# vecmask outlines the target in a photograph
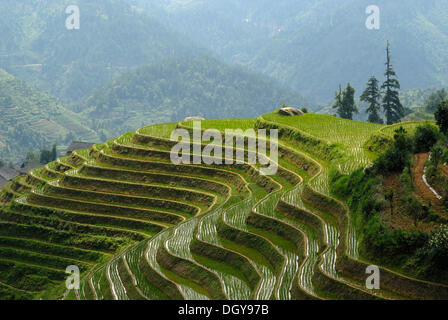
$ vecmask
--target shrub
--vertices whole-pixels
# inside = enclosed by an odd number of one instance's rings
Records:
[[[443,101],[439,104],[435,113],[435,117],[437,125],[438,125],[440,130],[443,134],[447,134],[448,132],[448,100],[444,100],[446,101]]]
[[[431,150],[431,163],[435,166],[433,167],[438,168],[439,165],[441,160],[442,160],[444,154],[443,151],[442,147],[438,146],[434,146]]]
[[[375,162],[373,171],[379,174],[390,172],[400,172],[406,167],[410,167],[412,157],[413,141],[402,126],[399,129],[395,130],[394,141],[391,147],[384,152]]]
[[[411,176],[410,171],[408,167],[405,167],[400,177],[400,180],[401,197],[404,202],[409,202],[412,196],[412,192],[414,189]]]
[[[442,267],[448,266],[448,225],[443,225],[438,229],[431,233],[425,249],[427,256]]]
[[[435,145],[438,140],[439,136],[439,132],[438,128],[432,125],[426,124],[427,125],[418,126],[414,135],[414,152],[417,153],[429,152],[431,148]]]
[[[424,247],[427,240],[427,235],[423,232],[403,230],[399,229],[389,230],[381,223],[378,215],[371,215],[371,216],[364,225],[363,229],[365,244],[369,251],[370,255],[374,256],[381,261],[387,261],[393,263],[399,263],[400,258],[414,254],[418,248]]]

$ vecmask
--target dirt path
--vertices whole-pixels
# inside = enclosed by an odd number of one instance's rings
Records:
[[[424,163],[429,159],[429,153],[423,153],[419,154],[414,154],[414,162],[412,168],[412,176],[416,189],[414,193],[417,197],[420,200],[427,206],[431,205],[432,208],[439,213],[443,212],[442,207],[442,202],[428,187],[425,183],[422,177],[424,173]]]
[[[440,168],[442,172],[445,177],[448,177],[448,166],[444,164],[440,165],[439,164],[439,168]]]

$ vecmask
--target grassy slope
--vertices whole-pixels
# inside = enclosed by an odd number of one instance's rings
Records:
[[[336,143],[341,150],[345,150],[348,156],[351,156],[354,161],[361,155],[375,156],[365,152],[361,146],[372,134],[380,134],[381,130],[386,135],[391,135],[395,126],[382,126],[339,119],[329,116],[310,114],[304,116],[290,117],[281,117],[272,113],[263,116],[265,120],[275,121],[277,123],[295,128],[303,131],[319,139],[322,139],[330,143]],[[106,144],[96,146],[90,154],[85,151],[77,153],[76,157],[83,157],[89,161],[89,165],[96,165],[104,169],[115,166],[119,171],[123,169],[130,170],[133,162],[139,160],[154,161],[154,159],[134,155],[125,153],[120,154],[113,152],[113,142],[111,141]],[[183,292],[188,294],[192,297],[201,297],[193,294],[193,290],[206,295],[210,293],[206,290],[205,291],[190,279],[190,275],[180,274],[181,269],[167,270],[163,266],[160,270],[172,281],[181,283],[183,287]],[[222,131],[226,128],[235,129],[239,128],[245,130],[254,126],[256,119],[228,119],[224,120],[207,120],[202,122],[202,129],[214,128]],[[153,125],[141,129],[140,133],[168,138],[172,130],[176,127],[177,123],[167,123],[169,124]],[[106,278],[111,277],[109,283],[113,284],[120,290],[122,285],[120,281],[120,275],[115,273],[116,260],[111,262],[112,272],[101,273],[103,283],[101,284],[102,290],[107,290],[103,294],[111,298],[108,288],[109,284]],[[315,181],[311,182],[311,186],[320,192],[328,195],[328,178],[327,174],[329,162],[317,160],[323,167],[323,171]],[[280,252],[288,252],[283,248],[289,248],[282,238],[268,232],[261,230],[250,228],[250,232],[257,232],[262,237],[269,238]],[[227,246],[246,255],[262,264],[267,263],[254,249],[248,250],[246,247],[225,241],[221,242]],[[99,149],[103,149],[107,154],[112,155],[117,159],[126,160],[127,162],[122,164],[123,167],[116,165],[107,164],[102,161],[98,161],[95,154]],[[134,251],[127,243],[128,247],[122,253],[128,255],[132,270],[139,272],[137,260],[141,255],[142,249],[138,249],[141,251]],[[198,264],[214,265],[222,272],[228,272],[233,268],[225,264],[217,264],[215,262],[199,257]],[[51,170],[47,168],[48,169],[36,170],[36,174],[39,178],[49,181],[61,178],[56,174],[55,178],[47,175],[54,175]],[[67,215],[54,215],[60,219],[64,219],[70,221],[70,228],[75,228],[73,222],[78,221],[80,217],[78,212],[71,212]],[[37,211],[39,216],[33,218],[32,223],[39,224],[49,224],[51,220],[42,219],[45,215],[43,211]],[[112,220],[103,218],[102,222],[90,222],[83,217],[84,223],[92,223],[101,226],[105,225],[118,227],[121,225],[115,225],[116,222],[112,223]],[[167,246],[174,250],[185,259],[190,259],[189,248],[179,248]],[[121,139],[115,140],[128,146],[137,147],[131,140],[132,134],[125,134]],[[51,290],[58,288],[55,292],[61,293],[59,283],[56,279],[52,284],[44,289],[49,290],[44,297],[51,297]],[[184,266],[192,269],[193,274],[201,274],[210,277],[210,274],[206,275],[203,269],[199,269],[190,263]],[[64,158],[61,162],[80,168],[79,162],[69,158]],[[155,289],[153,284],[144,284],[148,286],[144,294],[153,294],[160,289]],[[20,214],[16,212],[15,214],[9,213],[6,217],[13,221],[24,221],[19,219]],[[139,231],[139,227],[136,225],[129,224],[123,228],[127,231]],[[49,192],[37,187],[37,199],[44,199],[41,195]],[[92,293],[89,289],[82,293],[81,298],[92,298]],[[411,131],[418,124],[414,123],[401,124]],[[77,173],[74,171],[67,171],[66,175],[75,176],[79,175],[83,176],[86,174]],[[329,225],[335,225],[334,221],[324,214],[323,216]],[[288,183],[282,182],[282,178],[276,177],[275,179],[286,186],[286,190],[291,187]],[[191,239],[187,231],[185,239],[180,239],[188,244]],[[21,283],[16,283],[8,277],[6,280],[15,285],[20,287]],[[25,258],[33,262],[38,257],[34,255]],[[123,243],[118,238],[114,237],[114,240],[118,246]],[[185,223],[184,226],[191,225],[192,229],[195,224],[192,218],[190,223]],[[172,232],[169,228],[166,233],[166,237],[171,237]],[[235,279],[229,280],[232,286],[239,281]],[[119,273],[123,274],[126,270],[120,265]],[[118,292],[119,297],[126,297],[127,294]],[[13,291],[6,289],[5,297]],[[120,180],[116,177],[116,182],[125,183],[125,180]],[[87,233],[94,234],[92,229],[86,229]],[[137,277],[143,281],[142,275],[137,273]],[[170,267],[170,262],[165,261],[165,266]],[[130,283],[125,283],[124,286],[129,288]],[[98,185],[92,186],[97,192]],[[78,256],[81,252],[73,253],[74,256]],[[323,292],[315,291],[319,294],[327,295]],[[31,218],[35,213],[28,212]],[[262,212],[268,212],[265,206]],[[184,123],[184,125],[191,126],[191,123]],[[130,179],[125,174],[124,179]],[[247,180],[250,178],[243,173]],[[126,279],[130,281],[128,276],[122,279]],[[92,202],[92,200],[87,199],[87,202]],[[281,143],[289,143],[287,140]],[[23,255],[19,259],[25,259]],[[32,296],[34,293],[26,293]],[[52,165],[49,167],[53,168],[56,166]],[[245,277],[238,275],[241,279]],[[219,196],[220,201],[224,200]],[[222,279],[229,279],[228,276]],[[136,292],[132,294],[138,296]],[[353,133],[359,132],[358,135]],[[215,180],[216,176],[211,179]],[[207,179],[211,181],[209,176]],[[164,280],[166,284],[168,280]],[[292,167],[292,170],[297,170]],[[75,234],[74,237],[79,236]],[[106,268],[103,270],[110,270]]]

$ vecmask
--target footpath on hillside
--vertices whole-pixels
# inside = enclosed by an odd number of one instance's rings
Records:
[[[412,168],[412,173],[413,179],[416,189],[414,193],[426,206],[429,206],[438,213],[442,215],[444,211],[442,207],[442,201],[439,199],[437,197],[425,183],[423,179],[424,171],[424,166],[425,162],[429,159],[429,153],[414,154],[414,162]]]

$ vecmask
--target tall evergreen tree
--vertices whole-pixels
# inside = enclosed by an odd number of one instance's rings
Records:
[[[351,120],[353,117],[353,113],[358,113],[358,110],[355,104],[354,97],[355,93],[355,89],[348,83],[346,88],[343,92],[340,85],[339,88],[339,92],[335,92],[335,102],[332,107],[336,109],[339,116],[342,118]]]
[[[53,144],[51,152],[51,160],[54,161],[57,159],[57,148],[56,144]]]
[[[382,84],[381,89],[384,90],[384,95],[382,103],[384,113],[386,117],[386,121],[388,125],[398,122],[404,115],[404,109],[400,101],[399,96],[399,92],[400,86],[399,82],[396,78],[396,74],[392,67],[390,53],[390,49],[389,42],[387,42],[386,54],[387,52],[386,70],[385,74],[386,78],[385,82]]]
[[[339,86],[339,91],[335,91],[335,101],[333,105],[332,106],[333,109],[337,109],[337,114],[342,117],[341,114],[343,113],[342,109],[343,109],[342,103],[343,95],[342,89],[340,84]]]
[[[360,97],[360,100],[369,104],[368,108],[366,110],[369,115],[368,118],[368,122],[374,123],[383,124],[383,119],[379,116],[380,104],[380,93],[378,81],[376,77],[372,76],[367,83],[367,87],[366,88]]]

